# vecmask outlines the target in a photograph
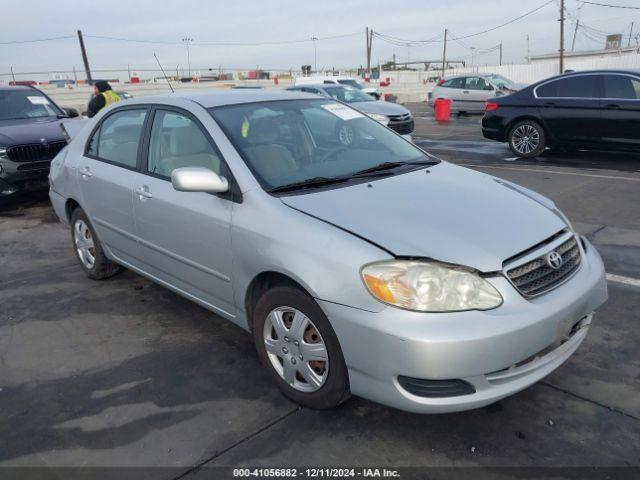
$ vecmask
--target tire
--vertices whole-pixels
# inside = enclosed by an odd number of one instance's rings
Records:
[[[121,267],[107,258],[104,253],[103,249],[94,229],[84,211],[78,207],[72,212],[71,219],[71,238],[75,253],[81,267],[88,277],[95,280],[102,280],[113,276],[121,271]]]
[[[509,146],[512,152],[518,157],[529,158],[535,157],[541,155],[546,146],[546,142],[544,130],[540,124],[532,120],[524,120],[513,126],[509,133],[508,138]]]
[[[253,335],[260,361],[267,369],[270,376],[285,396],[298,404],[315,409],[326,409],[334,407],[349,398],[348,373],[337,337],[324,313],[312,297],[297,288],[289,286],[276,286],[263,294],[255,305],[253,319]],[[301,334],[296,333],[296,326],[300,327]],[[317,360],[323,358],[322,345],[326,361]],[[267,338],[270,344],[267,352]],[[309,361],[309,357],[318,359]]]

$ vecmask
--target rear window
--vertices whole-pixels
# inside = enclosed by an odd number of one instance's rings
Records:
[[[640,80],[626,75],[604,75],[604,97],[610,99],[626,99],[635,100],[640,99]]]
[[[446,80],[441,86],[441,87],[450,88],[463,88],[463,86],[465,78],[463,77],[458,77],[460,78],[449,79],[451,80]]]
[[[593,75],[581,75],[572,77],[559,79],[539,86],[536,90],[537,96],[541,98],[596,98],[597,76]]]

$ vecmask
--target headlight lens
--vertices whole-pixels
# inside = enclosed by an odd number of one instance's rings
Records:
[[[389,122],[389,118],[386,116],[381,114],[371,113],[366,114],[371,118],[386,126]]]
[[[0,147],[0,158],[8,158],[7,153],[7,151],[5,147]]]
[[[440,312],[493,309],[501,305],[502,298],[499,292],[488,282],[477,274],[461,267],[451,266],[433,262],[409,261],[390,261],[366,265],[361,272],[365,284],[371,294],[384,303],[410,310],[425,312]]]

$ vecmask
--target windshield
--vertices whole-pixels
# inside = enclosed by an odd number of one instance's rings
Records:
[[[363,89],[362,85],[355,80],[353,79],[341,79],[337,81],[339,84],[346,85],[350,86],[359,90]]]
[[[509,87],[510,87],[514,86],[514,82],[511,80],[507,78],[497,74],[492,74],[487,76],[494,84],[500,88]]]
[[[209,110],[245,160],[265,190],[315,179],[332,179],[344,177],[390,162],[434,161],[424,152],[375,121],[349,107],[327,99],[265,102],[216,107]]]
[[[325,87],[324,89],[328,95],[335,99],[345,103],[352,103],[367,102],[376,101],[373,97],[359,90],[349,87],[344,87],[336,86],[334,87]]]
[[[63,115],[62,111],[37,90],[0,90],[0,120],[21,119],[49,117],[54,116]]]

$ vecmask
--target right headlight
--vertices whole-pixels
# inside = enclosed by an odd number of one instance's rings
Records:
[[[409,310],[424,312],[444,312],[474,310],[488,310],[500,306],[503,300],[499,292],[487,281],[474,272],[464,268],[435,262],[398,260],[375,263],[364,266],[361,272],[364,283],[371,294],[377,299],[384,303]]]

